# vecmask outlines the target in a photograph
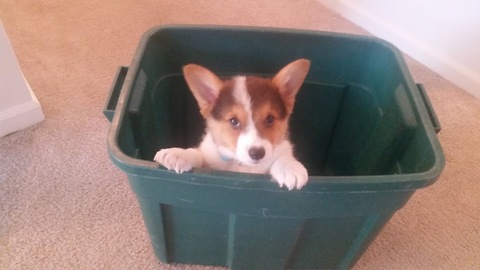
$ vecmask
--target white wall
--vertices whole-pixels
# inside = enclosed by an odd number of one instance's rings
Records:
[[[397,1],[375,0],[318,0],[318,2],[330,8],[373,34],[394,44],[404,52],[416,59],[441,75],[475,96],[480,98],[480,0],[409,0]]]
[[[0,21],[0,137],[27,127],[44,120],[44,115],[40,105],[33,92],[25,79],[18,63],[12,47],[7,36],[2,23]]]

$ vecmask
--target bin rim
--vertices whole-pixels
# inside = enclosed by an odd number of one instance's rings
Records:
[[[153,27],[143,34],[132,60],[125,78],[108,134],[107,145],[110,158],[117,166],[128,174],[139,175],[155,178],[162,177],[156,181],[175,181],[187,183],[214,186],[222,188],[266,190],[273,192],[284,192],[288,190],[279,188],[277,183],[270,181],[271,177],[265,174],[253,174],[199,169],[195,169],[191,172],[180,174],[162,168],[158,163],[134,158],[124,153],[120,148],[118,142],[118,137],[121,126],[121,120],[125,114],[129,96],[149,38],[160,31],[171,30],[214,30],[223,31],[266,32],[294,34],[320,35],[343,38],[353,38],[368,41],[372,41],[389,48],[394,54],[396,59],[410,89],[417,89],[415,84],[400,51],[394,45],[387,41],[377,37],[354,34],[289,28],[238,26],[173,24],[175,25],[162,25]],[[412,91],[412,100],[418,110],[420,118],[420,128],[425,130],[433,149],[434,161],[430,169],[419,173],[384,175],[332,176],[310,176],[307,185],[297,192],[329,192],[333,191],[346,192],[366,192],[382,190],[406,190],[422,188],[433,184],[439,177],[445,166],[445,158],[439,141],[436,134],[427,121],[429,117],[421,96],[417,91]]]

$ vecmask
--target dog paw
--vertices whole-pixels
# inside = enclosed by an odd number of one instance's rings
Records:
[[[194,152],[193,154],[192,151],[194,149],[171,148],[163,149],[157,152],[154,158],[154,161],[158,162],[169,170],[173,170],[177,173],[182,173],[188,171],[197,166],[197,159]]]
[[[281,187],[286,186],[288,190],[292,190],[293,188],[300,189],[307,183],[308,179],[308,173],[306,169],[300,162],[293,158],[289,159],[282,159],[278,160],[273,164],[271,168],[270,173],[273,178]]]

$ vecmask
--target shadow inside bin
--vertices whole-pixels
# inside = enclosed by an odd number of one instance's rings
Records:
[[[394,97],[390,98],[390,104],[381,107],[370,89],[357,85],[332,85],[306,81],[297,96],[294,111],[290,120],[290,138],[294,146],[296,156],[308,170],[310,175],[323,176],[378,175],[403,173],[396,157],[401,156],[417,126],[416,120],[411,107],[398,104],[409,104],[405,91],[402,86],[397,87]],[[140,110],[132,116],[132,125],[137,125],[138,134],[134,135],[138,144],[137,158],[151,160],[159,149],[174,147],[194,147],[200,143],[205,127],[204,120],[199,113],[197,103],[189,90],[181,74],[171,74],[158,79],[154,85],[149,99],[143,99]]]

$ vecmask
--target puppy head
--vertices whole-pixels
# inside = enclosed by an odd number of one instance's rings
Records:
[[[237,76],[227,80],[222,80],[209,70],[201,66],[193,64],[186,65],[183,69],[184,77],[200,108],[200,112],[207,122],[207,127],[215,142],[222,157],[229,159],[234,159],[245,165],[256,165],[266,162],[271,162],[275,146],[287,138],[288,120],[293,110],[295,98],[309,70],[310,62],[304,58],[293,62],[284,67],[272,78],[264,78],[253,76]]]

